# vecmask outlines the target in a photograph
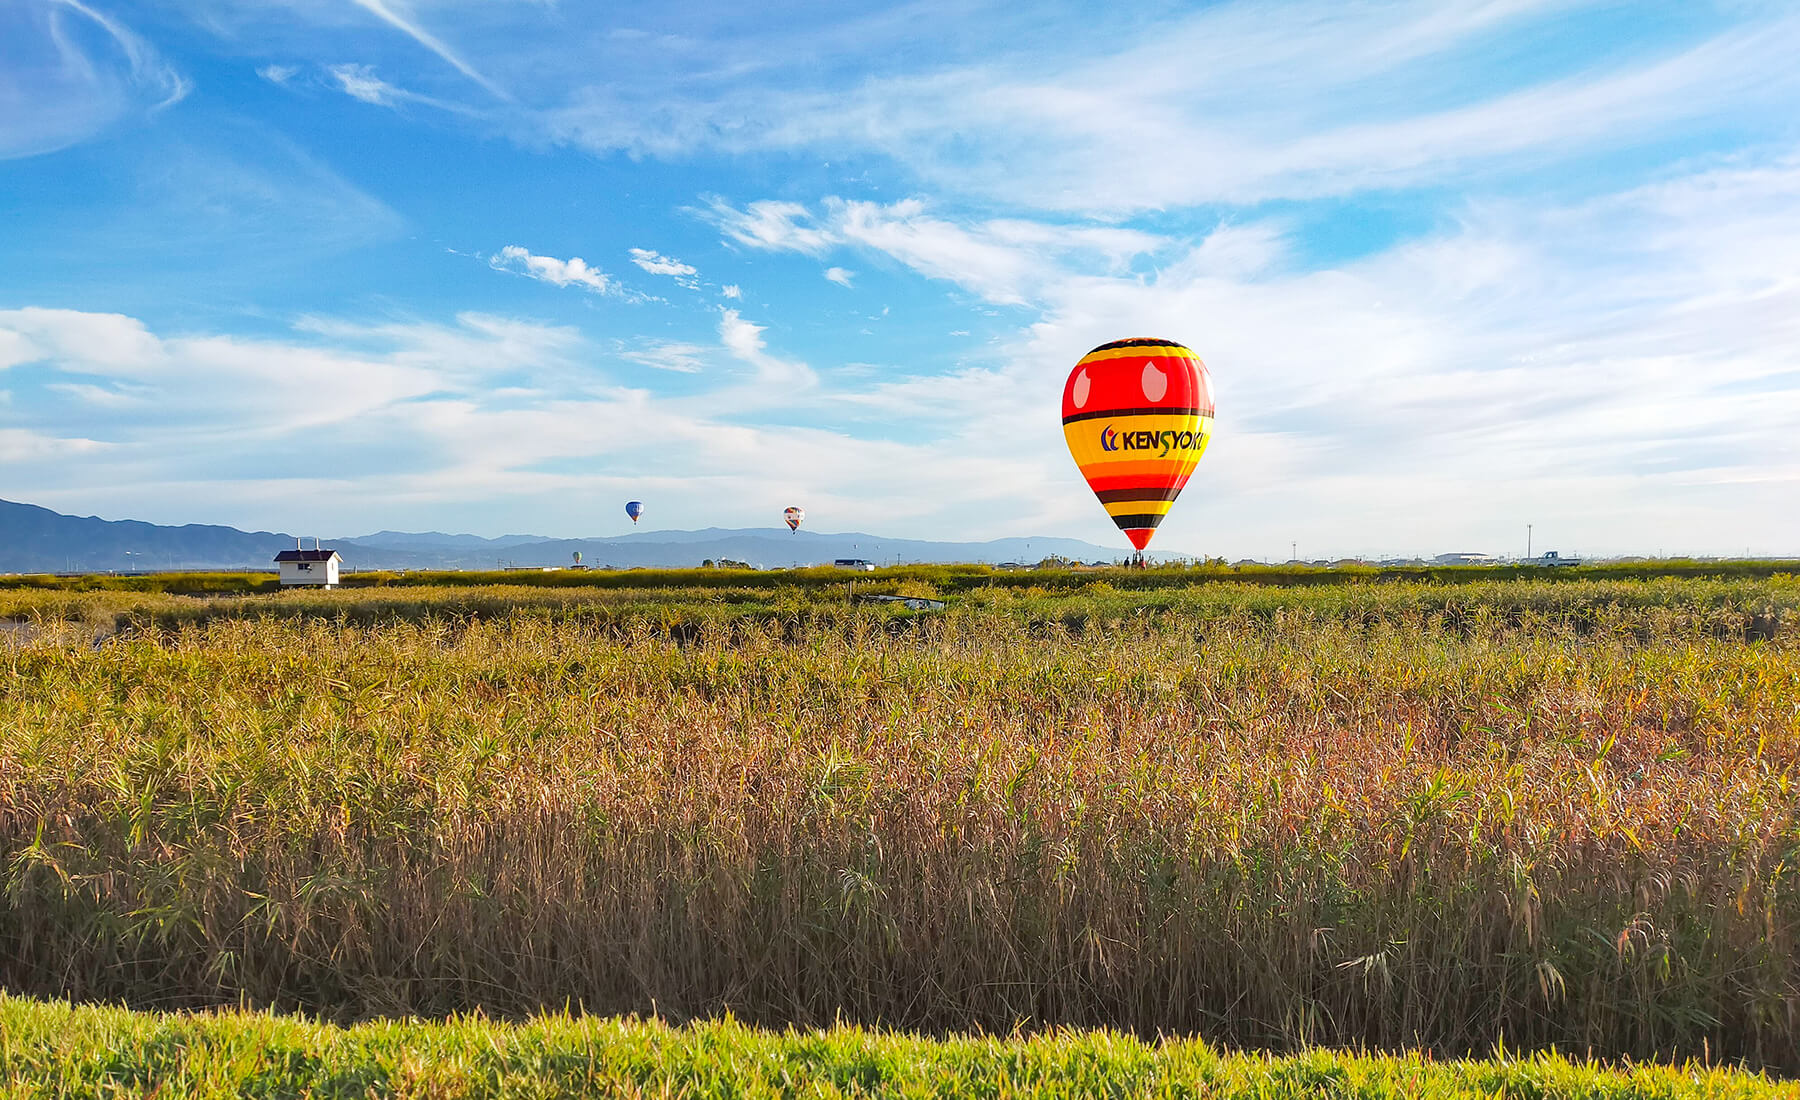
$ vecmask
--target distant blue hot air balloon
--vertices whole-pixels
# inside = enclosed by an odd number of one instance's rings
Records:
[[[625,508],[626,514],[630,517],[634,524],[636,524],[644,509],[642,502],[633,500],[626,503]]]

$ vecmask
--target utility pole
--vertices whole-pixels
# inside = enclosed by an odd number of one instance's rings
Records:
[[[1528,537],[1527,560],[1530,560],[1532,556],[1532,533],[1533,525],[1528,523]]]
[[[1290,546],[1290,560],[1297,560],[1297,541],[1291,541]]]

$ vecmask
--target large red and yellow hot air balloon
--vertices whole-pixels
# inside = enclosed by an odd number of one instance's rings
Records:
[[[1201,359],[1188,348],[1168,340],[1139,338],[1106,343],[1085,355],[1070,374],[1063,392],[1062,417],[1067,444],[1084,477],[1115,522],[1139,551],[1144,549],[1188,480],[1206,447],[1215,413],[1210,377]]]

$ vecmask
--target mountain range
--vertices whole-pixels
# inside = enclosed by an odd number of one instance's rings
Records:
[[[384,531],[321,542],[342,553],[346,570],[546,568],[571,565],[577,552],[589,568],[689,567],[723,559],[769,568],[828,563],[841,558],[865,559],[876,563],[1037,561],[1052,555],[1086,561],[1114,561],[1128,552],[1071,539],[1034,536],[978,542],[944,542],[892,538],[864,533],[790,532],[784,528],[708,529],[696,531],[645,531],[610,537],[558,539],[526,534],[490,538],[466,534]],[[213,525],[164,526],[141,521],[69,516],[40,506],[0,500],[0,572],[132,572],[166,570],[271,570],[274,553],[300,544],[294,535]]]

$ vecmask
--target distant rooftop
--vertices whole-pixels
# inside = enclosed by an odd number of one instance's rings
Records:
[[[336,549],[326,548],[316,548],[312,549],[301,549],[283,550],[275,556],[274,561],[278,563],[287,562],[318,562],[327,561],[338,555]]]

